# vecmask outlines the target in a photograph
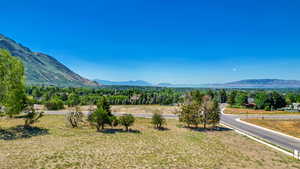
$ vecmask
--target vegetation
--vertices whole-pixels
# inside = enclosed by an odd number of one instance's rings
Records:
[[[24,169],[41,168],[53,169],[60,168],[68,169],[75,168],[99,168],[99,166],[105,166],[105,168],[211,168],[270,168],[274,169],[289,168],[300,168],[300,162],[282,153],[271,149],[263,145],[241,136],[230,130],[214,131],[201,132],[180,127],[180,125],[177,120],[167,120],[165,127],[169,129],[163,132],[156,130],[148,126],[152,119],[147,119],[137,118],[133,128],[140,132],[122,132],[121,127],[117,127],[113,130],[106,132],[96,132],[88,126],[83,125],[82,127],[73,129],[65,126],[65,117],[62,115],[46,115],[33,125],[34,128],[30,130],[19,130],[18,126],[23,125],[24,121],[19,118],[0,120],[0,138],[1,156],[0,160],[1,168],[20,168]]]
[[[6,115],[12,116],[18,114],[24,110],[26,106],[26,99],[24,81],[24,68],[22,62],[20,61],[16,58],[12,56],[11,55],[8,51],[0,49],[0,107],[4,106],[4,111]]]
[[[135,120],[134,116],[131,114],[126,114],[119,117],[119,123],[124,126],[126,131],[128,131],[130,126],[132,126],[134,124]]]
[[[213,124],[214,126],[219,122],[220,118],[220,113],[219,106],[217,101],[213,100],[211,95],[203,95],[202,93],[198,92],[191,92],[186,98],[185,102],[181,107],[179,113],[178,111],[179,119],[182,123],[183,121],[189,128],[192,125],[197,128],[199,124],[203,124],[203,128],[206,129],[207,124]]]
[[[57,98],[55,98],[50,100],[46,102],[45,103],[45,107],[49,110],[57,110],[64,109],[64,105],[63,101]]]
[[[152,121],[151,122],[154,126],[154,127],[158,129],[162,129],[163,127],[164,124],[165,126],[166,120],[162,115],[163,114],[155,113],[154,113],[152,117]]]
[[[80,108],[76,107],[75,111],[70,112],[66,114],[66,119],[68,123],[72,128],[76,128],[79,127],[79,123],[83,121],[83,113],[78,109]]]

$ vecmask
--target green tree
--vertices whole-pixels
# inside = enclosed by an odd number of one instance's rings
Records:
[[[223,89],[221,89],[219,93],[220,101],[220,103],[226,103],[227,101],[227,95],[225,90]]]
[[[72,107],[76,106],[80,104],[80,100],[78,95],[74,93],[71,93],[68,97],[68,102],[67,100],[68,106]]]
[[[93,112],[93,113],[89,115],[88,119],[91,123],[95,125],[97,129],[97,131],[103,130],[106,124],[110,125],[111,123],[111,119],[109,113],[107,111],[100,107],[101,108],[97,108],[97,110]]]
[[[4,106],[5,108],[5,113],[11,117],[16,114],[20,113],[22,111],[26,108],[26,98],[24,80],[24,69],[23,65],[21,61],[14,57],[6,50],[1,49],[0,52],[0,106]]]
[[[256,93],[255,101],[256,107],[256,108],[261,109],[265,109],[266,106],[271,107],[272,103],[270,102],[272,102],[270,97],[269,96],[266,92],[260,92]]]
[[[247,93],[243,92],[238,92],[235,98],[235,103],[239,106],[245,106],[248,102],[248,97]]]
[[[233,91],[229,94],[227,103],[232,106],[236,104],[236,98],[235,100],[237,93],[236,91]]]
[[[275,109],[281,108],[286,106],[286,101],[284,97],[282,95],[275,91],[274,90],[271,94],[271,97],[272,101],[271,106]]]
[[[152,121],[151,122],[154,126],[155,128],[160,129],[161,129],[166,122],[166,120],[162,115],[158,113],[154,113],[152,117]]]
[[[106,97],[102,96],[104,97],[101,97],[97,103],[97,108],[101,108],[105,110],[109,115],[112,115],[111,110],[111,108],[109,103]]]
[[[57,98],[53,98],[55,99],[52,99],[48,101],[44,104],[47,109],[50,110],[59,110],[64,108],[64,104],[63,101]]]
[[[126,114],[121,116],[120,115],[119,120],[120,124],[124,126],[126,131],[128,131],[130,126],[132,126],[134,124],[135,120],[134,116],[131,114]]]

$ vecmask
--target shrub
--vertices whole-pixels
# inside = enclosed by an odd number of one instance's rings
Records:
[[[62,100],[58,99],[51,99],[51,100],[46,102],[45,105],[45,107],[49,110],[59,110],[64,108],[64,104]]]
[[[159,129],[163,128],[162,127],[166,122],[165,118],[160,114],[158,113],[154,113],[152,117],[152,121],[151,122],[154,126],[155,128]]]
[[[263,109],[266,111],[271,111],[271,107],[269,106],[267,106]]]
[[[125,115],[119,117],[119,120],[120,124],[124,126],[126,130],[127,132],[130,125],[131,127],[134,123],[135,119],[133,115],[129,114],[125,114]]]
[[[24,127],[25,125],[25,127],[29,127],[36,122],[43,116],[43,112],[36,112],[34,108],[33,107],[32,105],[31,107],[27,108],[26,113],[25,111],[26,115],[25,117],[24,115],[25,121]]]
[[[78,107],[77,109],[76,107],[76,110],[72,112],[67,113],[66,115],[66,119],[68,123],[71,127],[76,128],[78,127],[80,122],[82,122],[83,114]]]
[[[103,130],[106,123],[107,124],[111,125],[111,115],[110,117],[107,111],[106,111],[102,108],[98,108],[97,110],[92,113],[88,116],[88,119],[90,123],[96,126],[97,130],[98,131]]]

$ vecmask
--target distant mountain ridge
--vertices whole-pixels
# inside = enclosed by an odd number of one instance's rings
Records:
[[[152,86],[153,84],[142,80],[138,80],[122,81],[113,81],[105,80],[95,79],[95,81],[101,84],[106,85],[118,85],[123,86],[121,85],[128,86]]]
[[[107,85],[118,85],[139,86],[148,86],[169,87],[180,87],[201,88],[300,88],[300,80],[293,80],[273,79],[246,79],[248,80],[243,80],[225,83],[205,84],[182,84],[162,83],[154,84],[144,81],[140,80],[132,81],[117,82],[101,80],[95,80],[102,84]]]
[[[24,63],[25,69],[26,83],[30,85],[52,85],[65,87],[68,86],[76,87],[87,86],[100,86],[95,82],[91,81],[75,73],[54,58],[48,55],[41,53],[37,52],[33,52],[28,48],[3,35],[0,34],[0,47],[9,51],[12,55],[17,57]]]
[[[251,87],[266,88],[270,88],[268,87],[275,88],[299,88],[300,86],[300,80],[292,80],[274,79],[249,79],[245,80],[237,81],[233,82],[225,83],[224,86],[235,87]]]

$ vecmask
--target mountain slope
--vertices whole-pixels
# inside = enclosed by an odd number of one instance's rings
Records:
[[[152,86],[152,84],[148,82],[140,80],[136,80],[124,81],[114,81],[102,80],[96,79],[95,81],[101,84],[106,85],[118,85],[133,86]]]
[[[4,48],[11,52],[12,55],[17,57],[21,59],[24,64],[25,68],[26,82],[30,85],[43,85],[68,86],[79,87],[82,86],[98,86],[97,83],[84,78],[77,74],[72,71],[52,57],[43,53],[33,52],[30,49],[19,44],[13,40],[6,37],[0,34],[0,48]]]

